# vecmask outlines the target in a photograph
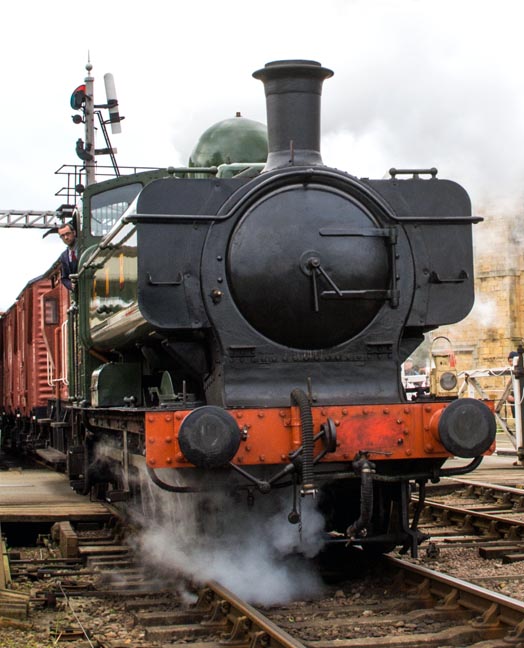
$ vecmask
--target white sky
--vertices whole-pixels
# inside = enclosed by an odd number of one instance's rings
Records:
[[[64,179],[54,173],[61,165],[80,163],[74,151],[77,138],[84,138],[83,127],[72,124],[69,102],[72,91],[84,81],[89,51],[95,80],[95,103],[105,102],[103,74],[113,72],[123,121],[123,133],[112,138],[119,165],[162,166],[185,164],[199,135],[211,124],[241,112],[243,116],[265,122],[264,86],[250,74],[275,59],[298,58],[318,60],[336,74],[324,83],[322,110],[322,154],[324,162],[359,176],[382,177],[390,167],[438,167],[440,176],[458,180],[471,194],[474,208],[503,196],[521,200],[524,169],[524,4],[519,0],[270,0],[262,2],[153,0],[147,4],[116,0],[94,0],[84,3],[56,0],[5,3],[2,9],[0,133],[0,209],[56,209],[63,200],[55,196]],[[0,229],[0,310],[8,308],[28,280],[44,272],[64,248],[54,235],[42,240],[42,231]]]

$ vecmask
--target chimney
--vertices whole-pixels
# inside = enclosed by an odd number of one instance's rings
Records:
[[[323,81],[333,75],[333,71],[323,67],[317,61],[301,60],[284,60],[267,63],[264,68],[254,72],[253,76],[264,83],[266,98],[269,153],[264,171],[291,166],[323,165],[320,151],[320,110],[322,86]]]

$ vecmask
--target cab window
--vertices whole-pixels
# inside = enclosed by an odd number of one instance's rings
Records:
[[[142,188],[142,183],[134,183],[129,185],[118,187],[93,195],[91,199],[91,234],[95,236],[105,236],[119,219],[124,212]]]

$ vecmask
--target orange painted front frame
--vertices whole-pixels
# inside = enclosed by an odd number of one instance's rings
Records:
[[[328,407],[312,407],[314,434],[319,432],[322,424],[329,418],[335,423],[337,434],[337,447],[335,452],[327,454],[322,461],[327,462],[350,462],[360,450],[369,452],[372,461],[430,458],[445,458],[450,456],[438,439],[438,420],[447,402],[382,405],[359,405]],[[302,445],[300,414],[298,407],[254,409],[235,409],[229,410],[243,432],[243,439],[232,462],[239,465],[272,465],[289,463],[289,454]],[[185,417],[192,411],[164,411],[146,413],[145,429],[146,433],[146,463],[152,468],[180,468],[193,466],[181,453],[178,441],[178,432]],[[315,445],[315,454],[319,453],[323,447],[320,439]]]

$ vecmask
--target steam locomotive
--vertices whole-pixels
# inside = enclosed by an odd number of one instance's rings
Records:
[[[410,487],[418,483],[422,502],[426,482],[473,470],[493,447],[496,427],[490,404],[457,396],[452,372],[442,372],[433,392],[408,401],[401,380],[401,365],[431,329],[464,319],[473,305],[472,225],[476,223],[466,191],[453,181],[438,179],[436,169],[391,170],[389,179],[360,179],[324,164],[320,152],[320,101],[323,82],[334,73],[313,60],[288,60],[269,63],[252,75],[264,84],[267,106],[267,141],[263,126],[239,116],[219,124],[201,138],[187,168],[139,172],[86,187],[82,215],[77,225],[82,252],[67,321],[71,362],[61,444],[72,484],[84,490],[102,482],[105,497],[114,501],[134,496],[134,473],[143,467],[156,485],[173,493],[192,493],[222,487],[254,506],[258,497],[289,496],[289,523],[299,523],[301,498],[315,497],[331,541],[381,550],[399,545],[416,555],[421,537],[417,529],[419,509],[410,520]],[[443,467],[452,456],[471,460],[461,466]]]

